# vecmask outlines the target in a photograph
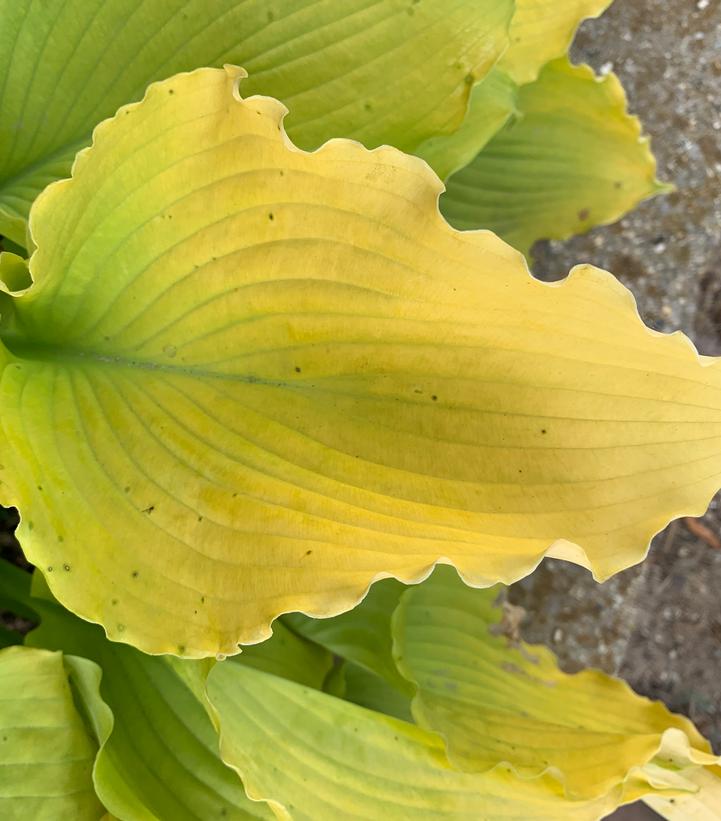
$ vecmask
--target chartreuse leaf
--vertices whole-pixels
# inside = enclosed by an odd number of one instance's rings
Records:
[[[462,124],[455,132],[432,137],[420,144],[413,152],[427,161],[441,179],[445,179],[471,162],[492,137],[504,126],[511,116],[517,113],[517,97],[518,89],[514,81],[501,70],[494,69],[486,75],[483,81],[473,87],[466,116]]]
[[[555,0],[517,0],[510,30],[510,45],[499,62],[499,68],[519,84],[529,83],[536,79],[539,71],[546,63],[565,54],[570,46],[579,24],[586,18],[598,16],[611,4],[612,0],[566,0],[560,3]]]
[[[105,813],[93,789],[92,772],[97,746],[75,706],[62,654],[17,646],[0,650],[0,756],[2,775],[0,779],[0,817],[9,821],[29,819],[40,821],[70,818],[80,821],[97,821]]]
[[[238,776],[223,764],[218,755],[217,736],[203,706],[183,677],[197,673],[199,685],[204,688],[206,671],[193,669],[200,663],[185,662],[187,669],[180,671],[170,658],[145,655],[125,645],[108,641],[100,628],[82,621],[50,601],[37,600],[36,605],[42,617],[41,626],[28,635],[29,644],[80,654],[96,663],[102,671],[98,695],[85,683],[84,701],[92,717],[101,746],[94,769],[94,780],[97,793],[109,811],[120,818],[166,821],[272,818],[272,814],[265,805],[248,800]]]
[[[287,126],[296,144],[312,149],[330,137],[351,136],[371,145],[390,143],[408,149],[434,133],[456,129],[463,117],[471,84],[482,77],[505,49],[514,0],[346,0],[342,4],[316,0],[216,0],[155,0],[130,4],[125,0],[0,0],[0,232],[23,245],[26,218],[33,199],[47,183],[68,175],[75,152],[89,143],[92,128],[123,104],[139,99],[150,82],[205,65],[241,64],[251,73],[247,91],[271,94],[285,101],[293,111]]]
[[[668,189],[656,180],[656,164],[637,118],[627,114],[624,91],[613,73],[599,79],[588,66],[573,66],[564,57],[545,66],[537,81],[519,89],[518,106],[521,115],[499,132],[467,166],[450,178],[440,206],[449,222],[459,228],[490,228],[525,254],[537,238],[563,239],[598,225],[613,222],[643,199]]]
[[[577,799],[605,795],[669,747],[681,750],[682,764],[713,762],[710,747],[687,718],[670,713],[663,704],[636,695],[626,683],[591,669],[571,676],[560,671],[552,653],[544,647],[513,643],[503,635],[501,608],[496,604],[499,589],[474,590],[465,586],[452,568],[439,567],[428,581],[405,592],[393,618],[394,649],[400,671],[418,687],[411,709],[418,724],[443,735],[451,761],[465,771],[483,772],[504,761],[526,779],[544,772],[554,773],[564,785],[568,795]]]
[[[241,775],[249,795],[270,802],[278,818],[299,820],[335,818],[384,819],[435,819],[481,818],[530,820],[539,819],[597,819],[613,806],[607,801],[575,802],[564,799],[557,783],[548,777],[523,782],[503,767],[482,775],[464,773],[454,770],[447,761],[441,739],[420,728],[274,676],[226,662],[215,666],[208,677],[208,696],[217,713],[221,739],[221,756]]]
[[[311,155],[295,149],[281,130],[282,107],[273,99],[236,97],[237,71],[205,69],[155,85],[141,104],[130,106],[97,129],[93,148],[79,156],[72,180],[48,188],[35,203],[30,224],[38,247],[29,264],[36,283],[13,301],[0,329],[0,433],[5,501],[21,508],[20,540],[60,601],[85,618],[102,623],[110,636],[152,651],[204,657],[268,638],[271,620],[287,611],[327,617],[350,609],[379,576],[419,581],[440,557],[456,565],[470,584],[483,586],[524,576],[547,553],[591,566],[600,579],[642,559],[650,537],[675,515],[700,513],[721,482],[721,370],[715,360],[699,358],[684,336],[662,337],[641,325],[630,293],[605,271],[579,266],[562,285],[534,281],[519,254],[488,232],[456,233],[437,214],[440,183],[422,161],[387,147],[369,152],[356,143],[335,140]]]
[[[708,767],[690,767],[683,771],[683,776],[696,791],[685,795],[667,797],[660,795],[652,795],[645,798],[645,802],[658,813],[669,821],[717,821],[721,816],[721,766],[716,765]]]

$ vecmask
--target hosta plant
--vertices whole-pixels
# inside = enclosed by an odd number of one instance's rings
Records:
[[[0,653],[0,730],[8,777],[0,789],[4,818],[200,818],[600,818],[619,804],[645,797],[671,816],[691,801],[717,802],[718,761],[691,723],[597,672],[563,675],[547,651],[522,645],[506,620],[498,586],[528,574],[546,554],[578,562],[602,579],[643,559],[650,537],[675,516],[701,513],[720,484],[721,370],[681,336],[662,337],[643,327],[630,294],[610,274],[585,264],[553,286],[532,278],[523,255],[540,236],[562,236],[614,218],[658,189],[653,158],[615,78],[598,79],[563,56],[580,18],[601,12],[608,2],[569,2],[560,9],[538,0],[291,2],[161,2],[0,2],[0,227],[7,245],[0,258],[0,432],[2,502],[20,509],[19,537],[34,577],[5,563],[0,574],[1,604],[41,626]]]

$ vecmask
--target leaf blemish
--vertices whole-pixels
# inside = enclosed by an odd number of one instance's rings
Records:
[[[154,505],[150,505],[150,506],[142,510],[143,513],[150,514],[154,511],[155,507]]]
[[[269,220],[272,221],[274,220],[274,214],[271,212],[269,212],[268,217]]]
[[[297,373],[301,373],[301,368],[299,366],[295,366],[295,372]]]
[[[139,576],[139,572],[138,570],[134,570],[131,574],[132,578],[136,578]]]
[[[71,566],[67,563],[63,565],[63,567],[64,571],[69,572],[70,572],[71,568]]]
[[[589,219],[590,214],[590,210],[587,208],[582,208],[578,213],[578,217],[580,221],[585,221]]]

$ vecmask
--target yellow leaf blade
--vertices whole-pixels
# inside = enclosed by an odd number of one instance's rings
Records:
[[[3,500],[21,508],[20,539],[61,602],[85,618],[102,623],[110,636],[148,650],[196,657],[237,651],[237,644],[261,641],[275,616],[292,610],[325,617],[351,608],[378,577],[421,580],[439,559],[454,563],[469,583],[479,586],[518,579],[548,553],[588,564],[600,579],[642,559],[650,537],[674,516],[700,513],[719,485],[721,438],[721,372],[715,360],[700,360],[685,337],[661,337],[642,326],[629,293],[611,275],[585,265],[555,286],[533,280],[519,254],[488,232],[457,233],[442,220],[436,204],[441,185],[423,162],[388,147],[370,151],[340,139],[309,155],[292,146],[282,130],[283,107],[270,98],[238,98],[238,71],[205,69],[156,84],[140,104],[127,107],[96,130],[94,147],[78,156],[72,180],[53,185],[38,199],[30,220],[37,247],[29,267],[36,282],[3,317],[0,386]]]

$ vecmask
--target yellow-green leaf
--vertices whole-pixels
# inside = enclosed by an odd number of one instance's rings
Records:
[[[570,797],[582,800],[604,795],[613,790],[622,795],[626,780],[670,745],[681,749],[685,764],[713,762],[710,747],[687,718],[670,713],[664,705],[636,695],[626,683],[591,669],[571,676],[559,670],[555,657],[546,647],[516,643],[503,634],[502,611],[496,603],[500,589],[476,590],[466,587],[452,568],[438,568],[427,582],[407,590],[393,618],[394,647],[400,671],[418,687],[411,709],[418,724],[443,735],[451,761],[465,771],[482,772],[507,762],[525,779],[547,772],[555,774]]]
[[[93,789],[92,772],[97,746],[75,707],[62,654],[17,646],[0,650],[0,816],[6,821],[55,821],[66,818],[81,821],[98,821],[105,812]]]
[[[517,111],[517,99],[518,89],[514,81],[502,71],[494,69],[479,83],[474,86],[471,93],[468,110],[462,124],[455,132],[431,137],[414,149],[413,153],[425,159],[441,179],[445,179],[472,161],[488,142],[506,123]]]
[[[150,82],[205,65],[241,64],[251,73],[247,91],[275,95],[290,106],[288,129],[297,144],[312,149],[330,137],[355,137],[370,145],[389,143],[408,149],[434,133],[454,130],[462,121],[472,83],[484,76],[505,48],[514,0],[345,0],[341,3],[324,0],[159,0],[131,4],[124,0],[0,0],[0,232],[21,244],[25,244],[25,220],[34,197],[51,181],[68,175],[75,152],[89,143],[92,128],[123,104],[139,99]]]
[[[625,94],[615,74],[597,78],[588,66],[573,66],[564,57],[545,66],[537,81],[519,89],[518,107],[521,115],[502,129],[468,165],[450,178],[440,207],[450,223],[460,229],[489,228],[526,254],[535,240],[548,238],[562,239],[614,221],[645,198],[669,189],[656,180],[656,164],[638,119],[627,114]]]
[[[532,82],[546,63],[566,53],[570,46],[578,25],[586,18],[598,16],[611,4],[611,0],[531,0],[516,0],[516,7],[510,28],[510,45],[499,62],[499,67],[520,84]]]
[[[109,642],[98,627],[83,622],[51,602],[37,599],[35,604],[42,618],[41,626],[28,635],[28,642],[36,647],[59,649],[92,659],[102,672],[102,678],[96,683],[85,682],[84,702],[96,728],[96,736],[101,745],[94,771],[95,788],[108,810],[119,818],[141,821],[205,821],[216,818],[237,821],[272,818],[267,806],[247,799],[241,781],[219,760],[217,735],[197,695],[183,678],[198,672],[199,689],[204,691],[207,669],[196,670],[200,662],[173,662],[168,658],[149,656],[121,644]],[[54,819],[76,816],[59,814],[48,817]],[[187,668],[179,673],[178,664]]]
[[[418,582],[441,557],[477,587],[520,578],[548,554],[590,565],[600,579],[642,559],[651,536],[675,516],[700,514],[721,483],[721,370],[716,360],[700,359],[686,338],[655,335],[640,323],[631,294],[606,272],[583,265],[560,285],[534,281],[519,254],[489,232],[461,233],[450,229],[437,212],[440,183],[423,162],[388,147],[370,151],[340,139],[309,155],[294,148],[282,131],[282,106],[270,98],[237,98],[237,71],[205,69],[154,85],[142,103],[127,107],[96,130],[95,145],[77,160],[73,179],[50,187],[36,201],[30,222],[38,247],[29,264],[35,284],[12,302],[0,328],[0,438],[3,501],[21,508],[20,541],[60,601],[85,618],[102,623],[110,637],[153,651],[197,657],[231,652],[269,636],[272,619],[289,611],[329,617],[351,608],[378,577]]]
[[[225,662],[215,666],[208,677],[208,696],[217,712],[221,738],[221,756],[241,775],[250,796],[270,802],[278,818],[296,821],[343,818],[400,820],[477,819],[540,821],[597,819],[614,806],[608,801],[574,802],[563,799],[557,783],[548,776],[524,782],[502,767],[482,775],[455,772],[446,759],[442,742],[438,737],[404,721],[375,713],[331,696],[252,669]]]
[[[664,818],[670,821],[717,821],[721,816],[721,766],[716,765],[708,767],[690,767],[682,771],[682,775],[689,783],[689,787],[696,791],[686,795],[667,797],[658,795],[648,796],[644,799],[647,804]]]

